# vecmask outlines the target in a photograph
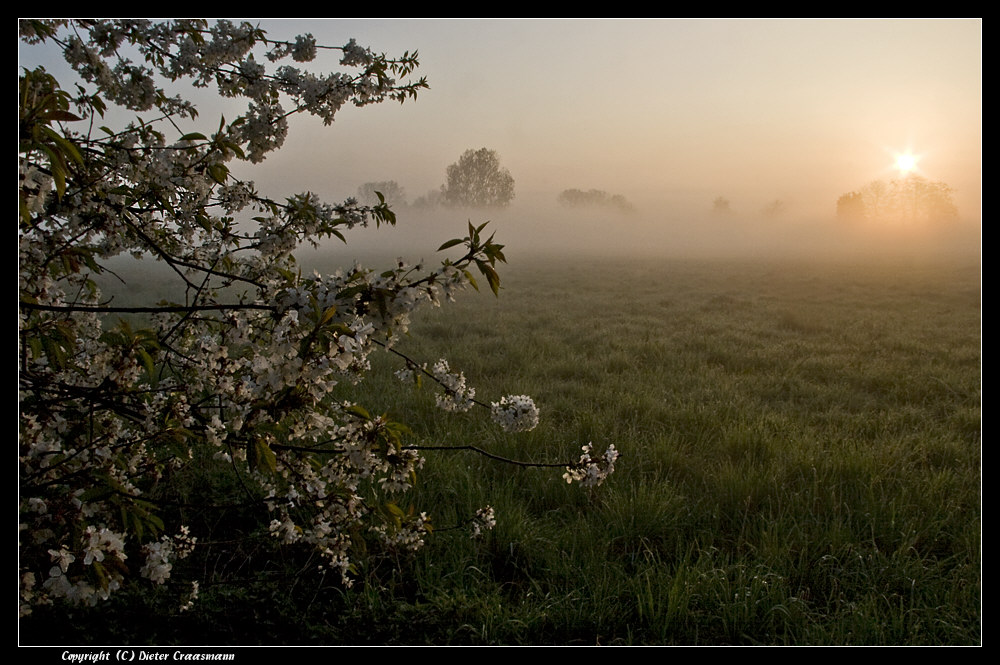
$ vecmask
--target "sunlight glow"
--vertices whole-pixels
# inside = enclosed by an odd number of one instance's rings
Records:
[[[896,167],[901,173],[906,174],[914,170],[916,166],[918,158],[910,153],[907,153],[896,156]]]

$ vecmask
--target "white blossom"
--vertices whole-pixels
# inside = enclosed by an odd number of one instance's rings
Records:
[[[439,359],[432,368],[432,373],[436,380],[442,385],[444,392],[436,395],[437,406],[445,411],[460,412],[465,412],[471,409],[474,404],[475,389],[466,385],[466,380],[463,373],[452,373],[446,359]]]
[[[19,78],[22,131],[37,138],[19,143],[19,438],[22,608],[52,601],[95,604],[122,586],[128,568],[159,586],[185,571],[177,563],[195,552],[198,538],[187,527],[167,523],[175,477],[191,465],[234,474],[241,488],[260,493],[269,512],[269,531],[280,544],[311,546],[349,587],[360,533],[392,549],[413,550],[423,545],[432,524],[425,513],[398,520],[384,517],[371,498],[408,493],[425,458],[400,441],[405,428],[341,400],[337,392],[359,381],[371,370],[370,355],[383,347],[395,351],[419,308],[448,302],[471,282],[467,270],[494,263],[500,246],[480,241],[471,224],[465,258],[429,269],[400,260],[386,272],[357,265],[322,275],[302,276],[292,254],[303,242],[317,243],[369,225],[395,221],[385,206],[365,207],[352,198],[334,205],[309,192],[275,199],[235,176],[246,162],[260,162],[285,142],[290,115],[307,112],[329,124],[343,106],[411,98],[425,83],[393,80],[416,66],[416,59],[389,60],[351,41],[341,49],[344,70],[320,75],[278,61],[312,61],[318,46],[310,34],[290,42],[270,40],[251,24],[181,20],[162,23],[143,21],[21,22],[22,40],[60,44],[80,91],[72,96],[39,67]],[[164,263],[174,299],[139,327],[112,323],[93,308],[118,304],[98,287],[93,275],[128,257]],[[167,95],[163,84],[181,79],[214,89],[237,109],[198,132],[177,129],[198,114],[191,102]],[[446,411],[465,412],[478,403],[464,376],[441,359],[429,372],[443,388],[437,403]],[[509,395],[492,405],[493,418],[510,432],[527,431],[538,423],[538,410],[525,395]],[[479,534],[495,522],[491,507],[478,512],[472,529]],[[413,363],[396,375],[413,381],[427,366]],[[613,467],[612,448],[595,464],[605,476]],[[107,132],[94,130],[114,117],[131,118]],[[196,579],[180,608],[189,609],[199,593]],[[161,503],[146,496],[151,488],[169,497]]]
[[[496,524],[495,512],[492,506],[487,505],[477,511],[471,522],[471,532],[470,537],[474,539],[481,537],[485,531],[492,530]]]
[[[199,596],[199,582],[195,580],[191,582],[191,590],[186,600],[179,608],[179,612],[187,611],[193,608],[195,602]]]
[[[597,458],[592,458],[593,444],[589,443],[582,447],[583,454],[575,465],[566,467],[566,471],[563,476],[567,483],[578,482],[584,487],[597,487],[614,471],[614,464],[620,455],[613,444],[608,447],[604,454]]]
[[[539,411],[531,397],[524,395],[509,395],[491,404],[491,412],[493,420],[508,432],[515,432],[530,431],[538,425],[539,419]]]

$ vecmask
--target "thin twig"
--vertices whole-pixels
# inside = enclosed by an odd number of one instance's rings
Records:
[[[411,445],[402,447],[403,449],[422,450],[468,450],[476,452],[488,458],[523,467],[536,467],[549,468],[575,466],[576,463],[567,464],[565,463],[543,463],[527,462],[515,460],[491,453],[479,447],[470,445],[464,445],[448,446],[444,445],[432,446]]]

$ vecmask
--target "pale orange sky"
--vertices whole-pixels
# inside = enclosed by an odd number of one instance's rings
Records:
[[[344,109],[330,128],[314,120],[296,119],[284,149],[247,173],[266,194],[279,196],[308,189],[334,201],[353,195],[367,181],[397,180],[411,200],[445,183],[445,169],[468,148],[494,148],[516,181],[517,200],[507,215],[531,216],[543,225],[546,216],[524,206],[552,202],[564,188],[600,189],[632,199],[652,229],[662,216],[683,232],[683,215],[707,212],[716,196],[726,196],[737,213],[757,214],[768,201],[784,200],[791,219],[831,221],[838,197],[878,178],[893,178],[896,154],[908,151],[919,156],[918,173],[953,186],[961,217],[978,228],[981,212],[982,84],[982,20],[277,20],[253,20],[277,39],[311,31],[320,43],[339,46],[351,39],[392,56],[417,49],[430,86],[415,102]],[[309,67],[337,70],[335,51]],[[200,119],[205,122],[223,112],[203,105]]]
[[[345,196],[366,180],[397,179],[413,198],[444,182],[444,168],[468,148],[495,148],[517,181],[519,193],[595,187],[645,200],[669,191],[692,197],[726,195],[734,203],[789,199],[804,211],[832,210],[837,196],[877,178],[892,177],[895,153],[909,150],[920,156],[921,173],[957,188],[963,214],[977,217],[981,188],[982,21],[726,20],[416,20],[412,21],[262,21],[274,36],[309,31],[322,41],[338,45],[351,37],[389,55],[418,48],[431,87],[415,103],[346,111],[318,140],[311,131],[292,136],[287,157],[294,161],[307,149],[343,180]],[[335,187],[318,172],[309,181],[313,187]]]

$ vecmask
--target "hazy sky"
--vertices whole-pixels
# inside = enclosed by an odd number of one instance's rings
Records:
[[[664,195],[727,196],[734,205],[783,198],[808,209],[813,202],[830,209],[837,196],[877,178],[893,176],[895,154],[909,150],[920,156],[919,170],[960,190],[963,213],[980,198],[981,146],[982,33],[980,21],[717,20],[416,20],[408,21],[262,21],[273,36],[310,31],[322,42],[338,45],[351,38],[390,55],[417,48],[431,87],[415,103],[346,111],[322,137],[294,135],[290,144],[328,157],[333,174],[355,181],[397,179],[413,197],[444,182],[444,169],[467,148],[495,148],[517,181],[519,193],[596,187],[639,199]]]
[[[411,200],[444,183],[445,168],[469,148],[494,148],[516,180],[517,202],[551,201],[565,188],[600,189],[625,195],[645,213],[709,210],[715,196],[726,196],[735,212],[758,212],[769,200],[784,200],[790,217],[833,218],[837,197],[878,178],[893,178],[896,154],[910,151],[919,157],[918,172],[954,187],[961,216],[978,224],[980,214],[982,125],[982,21],[975,20],[256,20],[272,37],[285,38],[311,31],[320,43],[339,46],[351,39],[391,56],[416,49],[430,86],[415,102],[344,109],[331,128],[313,120],[294,124],[284,150],[258,168],[252,177],[272,194],[310,189],[332,199],[353,195],[363,182],[394,179],[404,186]],[[336,70],[333,56],[311,66]],[[201,119],[217,115],[203,108]]]

